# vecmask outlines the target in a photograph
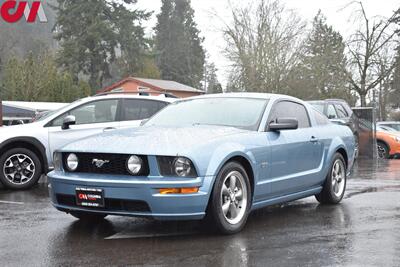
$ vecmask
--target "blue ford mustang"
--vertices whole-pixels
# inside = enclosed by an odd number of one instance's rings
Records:
[[[303,101],[289,96],[268,94],[240,93],[201,96],[187,99],[171,104],[148,120],[142,127],[116,131],[90,137],[70,144],[54,154],[55,170],[49,174],[50,192],[53,204],[57,209],[83,220],[98,220],[108,215],[149,216],[159,219],[201,219],[207,215],[222,233],[235,233],[242,229],[250,212],[258,208],[315,195],[320,203],[335,204],[340,202],[345,192],[346,178],[354,160],[354,136],[349,128],[332,123],[320,113]]]

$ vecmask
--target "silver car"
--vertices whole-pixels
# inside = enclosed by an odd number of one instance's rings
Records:
[[[33,123],[0,128],[0,182],[6,187],[12,189],[28,189],[37,183],[41,176],[53,168],[52,160],[54,151],[73,141],[99,133],[127,127],[139,126],[141,121],[150,117],[176,99],[165,96],[147,96],[124,94],[109,94],[81,99],[59,110],[50,112]]]

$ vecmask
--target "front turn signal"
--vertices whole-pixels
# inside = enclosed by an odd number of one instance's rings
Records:
[[[159,189],[159,193],[162,194],[189,194],[196,193],[200,190],[199,189],[198,187],[192,187],[188,188],[167,188]]]

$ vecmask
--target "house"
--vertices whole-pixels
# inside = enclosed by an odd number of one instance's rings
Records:
[[[1,117],[0,118],[1,122],[0,125],[11,125],[25,123],[29,123],[39,115],[44,112],[50,111],[54,110],[59,109],[67,105],[67,103],[40,102],[35,102],[13,101],[2,101],[0,105],[1,112],[0,113]]]
[[[150,96],[151,95],[157,95],[163,93],[168,93],[180,98],[183,98],[200,95],[206,93],[203,91],[195,88],[173,81],[154,79],[149,79],[133,77],[128,77],[107,87],[103,89],[98,91],[98,93],[115,92],[137,92],[144,93],[148,92]]]

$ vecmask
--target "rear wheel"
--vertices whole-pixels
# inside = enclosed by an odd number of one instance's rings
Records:
[[[339,203],[342,199],[344,195],[345,191],[347,178],[346,175],[347,171],[345,161],[343,157],[340,153],[336,153],[333,162],[331,166],[330,171],[327,176],[324,184],[323,189],[320,193],[315,196],[318,201],[322,204],[335,204]]]
[[[12,189],[19,190],[28,189],[37,183],[41,176],[42,172],[42,165],[38,157],[35,153],[30,150],[23,148],[15,148],[7,151],[2,155],[0,157],[0,182],[6,187]]]
[[[70,212],[69,212],[73,217],[77,218],[82,221],[94,222],[98,222],[103,220],[107,215],[105,214],[97,213],[93,213],[76,211],[72,211]]]
[[[210,201],[208,211],[208,215],[221,233],[228,234],[238,233],[244,226],[247,220],[250,210],[252,197],[250,184],[248,176],[243,166],[236,162],[228,162],[221,170],[216,179]]]
[[[377,143],[378,157],[378,158],[383,159],[388,159],[389,157],[389,150],[390,150],[388,146],[384,143],[382,141],[378,141]]]

